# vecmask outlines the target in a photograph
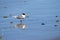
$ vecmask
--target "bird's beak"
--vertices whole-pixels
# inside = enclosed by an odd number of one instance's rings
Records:
[[[26,17],[30,17],[27,15],[26,13]]]

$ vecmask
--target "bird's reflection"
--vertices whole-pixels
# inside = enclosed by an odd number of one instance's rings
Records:
[[[18,23],[20,24],[17,24],[16,23],[15,28],[19,28],[26,29],[26,25],[22,23]]]
[[[20,23],[15,24],[13,21],[10,22],[11,26],[13,29],[20,28],[25,29],[26,27],[26,26],[24,23],[23,24],[21,19]]]

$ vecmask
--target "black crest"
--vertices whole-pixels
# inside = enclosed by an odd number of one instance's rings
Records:
[[[25,13],[21,13],[24,15],[25,15]]]

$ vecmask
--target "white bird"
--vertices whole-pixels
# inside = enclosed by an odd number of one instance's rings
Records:
[[[20,21],[21,23],[23,18],[24,20],[27,16],[28,18],[28,15],[24,13],[20,14],[22,15],[14,16],[12,16],[13,18],[20,19]]]
[[[28,15],[24,13],[20,14],[22,15],[15,16],[11,16],[17,19],[26,19],[24,18],[28,17]]]

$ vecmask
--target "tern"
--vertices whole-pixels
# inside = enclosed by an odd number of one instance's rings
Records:
[[[21,23],[23,18],[24,20],[27,16],[28,18],[28,15],[24,13],[20,14],[22,15],[14,16],[12,16],[13,18],[20,19],[20,21]]]

